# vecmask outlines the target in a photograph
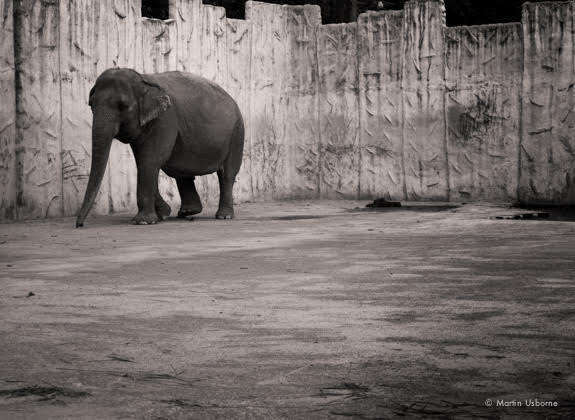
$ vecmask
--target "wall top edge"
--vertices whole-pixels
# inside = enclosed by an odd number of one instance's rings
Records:
[[[312,4],[296,5],[278,4],[259,1],[250,0],[245,3],[246,10],[248,6],[253,7],[253,6],[260,7],[275,6],[275,7],[299,9],[316,9],[321,10],[321,6]]]
[[[361,13],[358,17],[358,21],[364,18],[375,16],[384,16],[403,17],[405,11],[401,10],[368,10],[368,11]]]
[[[522,22],[511,22],[509,23],[498,23],[479,25],[468,25],[448,27],[446,29],[447,32],[457,32],[465,30],[478,30],[489,29],[512,28],[522,28]]]
[[[171,18],[169,19],[161,19],[145,17],[139,17],[139,19],[143,22],[155,23],[158,22],[169,25],[170,24],[174,23],[176,20]]]
[[[356,28],[358,24],[358,22],[351,22],[347,23],[338,23],[326,24],[320,25],[320,28],[331,29],[345,28],[347,27],[352,28]]]
[[[528,6],[543,6],[558,5],[562,5],[571,4],[575,3],[575,0],[569,0],[561,1],[553,0],[551,1],[535,2],[527,1],[523,3],[523,8],[527,7]]]

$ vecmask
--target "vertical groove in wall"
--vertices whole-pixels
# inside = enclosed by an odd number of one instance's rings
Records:
[[[519,97],[518,100],[520,105],[519,108],[519,139],[517,151],[517,175],[516,198],[517,203],[521,203],[521,186],[523,181],[522,166],[523,166],[522,159],[522,151],[524,140],[524,130],[525,126],[524,115],[524,106],[523,96],[526,89],[526,79],[525,75],[526,69],[526,44],[528,37],[525,31],[526,27],[527,11],[526,5],[524,3],[522,6],[521,28],[522,40],[521,44],[522,48],[521,58],[522,56],[521,65],[521,84],[518,93]]]
[[[59,91],[60,107],[59,132],[60,154],[61,158],[63,158],[64,150],[64,146],[63,139],[64,135],[63,124],[63,118],[64,114],[63,109],[62,76],[62,50],[61,29],[62,21],[60,12],[60,8],[58,8],[58,16],[59,26],[57,42],[58,48],[58,77]],[[61,193],[61,200],[62,215],[65,215],[64,171],[64,165],[62,162],[61,169],[61,187],[60,185]]]
[[[315,127],[317,135],[316,136],[316,143],[315,151],[317,154],[317,177],[316,181],[317,185],[316,194],[316,198],[321,198],[321,168],[323,159],[322,156],[322,146],[321,123],[320,95],[321,85],[321,77],[319,63],[319,36],[322,25],[321,24],[321,9],[320,11],[320,23],[318,28],[315,33],[314,39],[315,47],[315,62],[313,63],[317,77],[316,85],[317,85],[315,108],[316,108],[316,122]]]
[[[361,78],[360,34],[360,26],[359,22],[360,16],[356,20],[357,28],[355,46],[356,44],[356,79],[357,83],[356,88],[356,102],[357,106],[358,128],[358,148],[361,148],[361,136],[363,132],[363,125],[361,115],[361,88],[360,84],[362,79]],[[362,166],[363,166],[362,155],[358,150],[357,184],[357,194],[356,199],[360,200],[361,196],[362,186],[361,182]]]
[[[16,119],[15,79],[14,64],[14,29],[13,20],[14,16],[12,0],[0,0],[0,23],[2,27],[0,34],[0,77],[0,96],[3,106],[0,107],[0,220],[6,219],[10,220],[16,218],[16,178],[15,143],[16,129],[15,125]]]
[[[251,193],[250,200],[254,200],[256,198],[255,196],[253,184],[253,157],[252,153],[253,143],[252,112],[252,102],[253,102],[251,93],[252,89],[253,77],[253,59],[252,61],[253,53],[253,22],[248,21],[250,30],[249,55],[248,75],[249,74],[247,95],[248,99],[247,108],[248,112],[248,116],[247,120],[248,128],[246,133],[249,139],[250,147],[250,160],[249,164],[250,172],[250,189]],[[246,10],[245,11],[246,21],[247,19],[247,6],[244,6]]]
[[[253,118],[253,100],[252,96],[254,79],[253,74],[253,60],[254,30],[254,26],[250,16],[251,10],[250,3],[248,0],[244,6],[245,19],[249,23],[251,32],[249,47],[249,73],[250,75],[248,89],[248,119],[247,123],[248,127],[248,135],[250,139],[250,143],[253,148],[253,130],[252,126]],[[254,187],[253,152],[251,152],[252,154],[249,165],[250,165],[250,180],[251,200],[255,200],[256,198]]]
[[[13,27],[14,69],[15,109],[15,122],[14,120],[15,130],[14,144],[15,150],[15,191],[16,195],[15,204],[15,219],[22,219],[24,215],[22,214],[23,200],[22,192],[23,186],[23,174],[22,137],[21,127],[22,109],[22,98],[21,94],[22,90],[22,71],[21,67],[22,63],[22,50],[20,29],[22,26],[22,4],[23,0],[14,0],[13,5]]]
[[[108,183],[108,212],[112,214],[115,210],[113,201],[114,199],[114,182],[113,177],[111,173],[113,169],[111,160],[109,157],[107,164],[106,172],[108,175],[107,179]],[[109,49],[110,51],[109,43],[110,35],[108,24],[105,25],[108,30],[104,31],[106,40],[105,45],[105,53],[104,57],[105,67],[109,67]],[[108,1],[104,0],[100,3],[104,3],[104,16],[107,16],[108,11],[112,11],[112,8],[108,7]],[[113,150],[110,150],[110,157],[111,155]],[[102,11],[102,8],[99,9]]]
[[[402,180],[402,199],[407,201],[408,197],[407,187],[405,148],[406,148],[405,135],[405,97],[401,94],[400,106],[401,104],[401,119],[400,128],[401,132],[400,136],[401,150],[401,167],[403,179]],[[400,70],[402,77],[400,84],[403,85],[403,75],[405,71],[405,54],[403,54],[404,49],[406,40],[405,39],[408,35],[404,32],[401,37],[400,50],[402,53],[398,56],[400,56]],[[401,28],[406,28],[405,19],[405,13],[403,13],[402,22]]]
[[[446,201],[451,201],[451,183],[449,151],[447,121],[447,88],[446,83],[447,63],[446,30],[447,26],[446,24],[445,5],[444,0],[440,0],[442,11],[441,25],[440,26],[442,34],[441,35],[443,45],[442,58],[442,64],[441,75],[443,95],[443,132],[444,136],[443,140],[444,144],[446,184],[447,188],[446,197]]]

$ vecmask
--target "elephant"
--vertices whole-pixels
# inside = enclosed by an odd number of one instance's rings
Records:
[[[181,199],[181,206],[177,217],[188,219],[202,211],[202,204],[195,187],[195,177],[217,172],[220,194],[216,219],[230,219],[234,217],[232,192],[236,177],[241,167],[244,143],[244,122],[237,103],[225,90],[213,82],[197,75],[178,71],[150,74],[142,74],[127,68],[115,68],[104,71],[97,79],[89,94],[89,105],[93,113],[91,167],[84,199],[76,221],[76,227],[82,226],[96,198],[108,161],[112,142],[114,138],[131,146],[137,167],[137,199],[138,213],[132,220],[133,224],[144,225],[154,224],[171,215],[171,208],[162,198],[158,189],[158,178],[160,169],[170,177],[175,178]]]

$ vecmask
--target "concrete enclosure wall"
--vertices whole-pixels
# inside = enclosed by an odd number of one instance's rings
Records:
[[[323,26],[318,6],[292,6],[247,2],[246,20],[226,19],[225,9],[201,4],[201,0],[171,0],[169,21],[141,18],[140,0],[0,0],[2,27],[0,34],[0,219],[22,219],[75,214],[81,202],[89,173],[91,146],[91,113],[87,103],[88,92],[98,75],[108,67],[130,67],[144,73],[177,70],[196,72],[223,85],[238,101],[246,122],[245,158],[235,191],[236,201],[300,198],[375,198],[419,200],[476,200],[575,203],[574,66],[573,1],[525,4],[522,23],[447,28],[442,0],[410,0],[403,11],[367,12],[354,23]],[[116,141],[94,211],[102,214],[136,209],[136,169],[130,148]],[[215,174],[198,178],[198,190],[206,203],[217,203],[218,191]],[[159,187],[166,200],[177,207],[179,198],[174,181],[162,174]]]

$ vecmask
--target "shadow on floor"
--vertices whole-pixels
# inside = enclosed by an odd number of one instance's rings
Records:
[[[512,220],[526,220],[562,221],[575,222],[575,206],[555,206],[521,205],[515,205],[511,208],[516,209],[526,210],[526,212],[517,214],[509,218]]]

